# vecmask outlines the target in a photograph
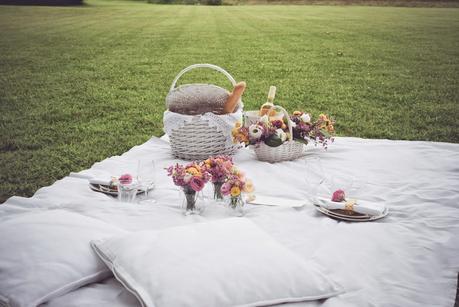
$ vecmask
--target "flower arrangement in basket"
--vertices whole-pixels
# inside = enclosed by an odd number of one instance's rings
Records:
[[[333,142],[333,137],[335,132],[334,127],[335,121],[325,114],[320,114],[318,118],[314,121],[311,120],[311,116],[307,113],[299,111],[295,111],[290,117],[290,119],[293,123],[293,127],[292,131],[294,140],[302,143],[307,144],[311,142],[316,145],[321,144],[326,150],[330,142]]]
[[[310,143],[317,145],[320,144],[326,149],[330,142],[333,142],[334,126],[334,121],[324,114],[320,114],[316,120],[312,120],[309,114],[298,111],[296,111],[290,116],[285,109],[279,106],[272,106],[267,114],[260,117],[258,121],[248,126],[237,122],[232,131],[233,141],[246,145],[253,145],[257,158],[262,161],[273,162],[277,162],[297,159],[304,154],[304,145]]]

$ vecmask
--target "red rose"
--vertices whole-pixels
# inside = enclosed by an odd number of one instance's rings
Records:
[[[341,202],[345,200],[345,192],[343,190],[339,189],[340,190],[336,190],[333,194],[332,197],[332,201],[337,202]]]

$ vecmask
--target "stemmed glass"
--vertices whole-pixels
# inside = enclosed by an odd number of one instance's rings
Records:
[[[355,177],[347,175],[341,174],[340,175],[336,175],[331,177],[329,181],[327,181],[327,186],[331,193],[332,193],[337,190],[341,190],[349,192],[354,186]]]
[[[330,180],[327,180],[326,185],[330,193],[328,194],[332,195],[334,191],[339,190],[344,190],[346,197],[356,197],[358,192],[366,185],[366,178],[361,176],[358,178],[352,175],[348,174],[336,174],[333,176],[331,176]]]
[[[157,202],[151,198],[152,191],[154,190],[156,182],[156,172],[155,174],[156,169],[154,160],[148,160],[146,161],[142,160],[138,160],[137,176],[137,180],[141,189],[144,191],[144,198],[139,202],[143,203],[145,202],[152,203]]]
[[[325,176],[321,161],[319,157],[308,157],[304,159],[304,177],[306,185],[306,197],[308,201],[312,204],[316,203],[316,198],[320,187],[325,181]]]

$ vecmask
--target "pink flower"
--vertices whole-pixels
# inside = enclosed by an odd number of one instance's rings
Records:
[[[225,161],[223,164],[224,169],[227,171],[231,170],[233,166],[233,163],[230,161]]]
[[[189,183],[193,177],[193,175],[187,173],[187,174],[184,175],[183,180],[185,183]]]
[[[340,190],[336,190],[333,194],[332,197],[332,201],[337,202],[341,202],[345,200],[345,192],[343,190],[339,189]]]
[[[193,190],[197,192],[202,190],[204,187],[205,183],[201,178],[194,176],[196,177],[191,178],[189,185]]]
[[[225,182],[222,186],[221,189],[221,193],[224,195],[229,195],[231,190],[231,184],[229,182]]]
[[[132,183],[132,176],[129,174],[124,174],[119,177],[119,182],[123,184],[128,184]]]

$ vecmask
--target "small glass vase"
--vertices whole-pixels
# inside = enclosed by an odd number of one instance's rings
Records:
[[[230,196],[229,199],[228,207],[230,212],[230,215],[235,216],[241,217],[244,216],[245,212],[244,211],[244,206],[245,204],[241,194],[238,196]]]
[[[221,190],[221,188],[223,184],[223,182],[215,182],[214,184],[213,182],[214,194],[214,200],[218,202],[224,201],[223,200],[223,196]]]
[[[193,188],[187,187],[183,187],[183,192],[184,197],[182,205],[183,210],[185,215],[189,215],[200,214],[202,210],[202,208],[198,200],[198,194],[200,194],[192,189]]]

